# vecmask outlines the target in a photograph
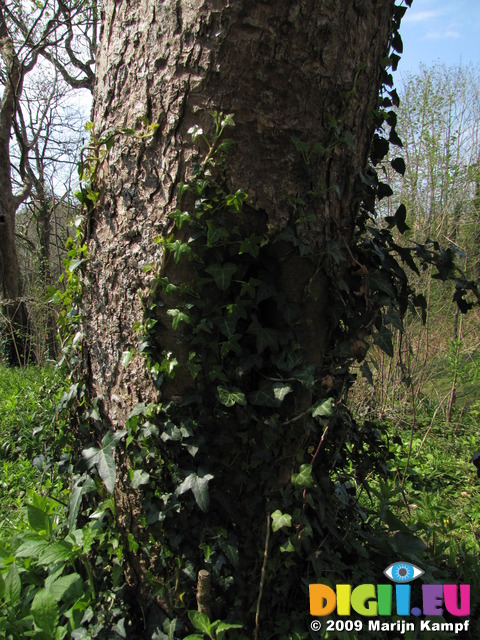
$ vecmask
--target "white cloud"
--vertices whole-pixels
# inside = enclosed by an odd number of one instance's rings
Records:
[[[435,10],[427,11],[429,10],[415,12],[412,9],[408,10],[403,19],[403,22],[408,22],[415,23],[429,21],[439,17],[446,12],[443,10]]]
[[[426,40],[430,40],[451,39],[457,39],[461,37],[461,33],[453,29],[444,29],[446,30],[430,31],[421,39]]]

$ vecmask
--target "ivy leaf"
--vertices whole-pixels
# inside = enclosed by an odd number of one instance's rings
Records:
[[[102,440],[101,448],[93,447],[83,450],[82,455],[86,460],[88,468],[96,465],[98,472],[104,483],[108,491],[113,494],[116,478],[116,468],[114,450],[119,441],[127,434],[125,429],[120,431],[107,433]]]
[[[394,194],[392,188],[388,184],[380,182],[378,185],[377,192],[377,196],[379,200],[380,200],[386,197],[389,197]]]
[[[288,383],[275,382],[272,388],[274,397],[277,403],[281,404],[287,395],[292,392],[292,388]]]
[[[304,487],[310,487],[314,485],[314,481],[312,475],[312,464],[302,464],[300,468],[299,473],[292,475],[292,483],[297,486]]]
[[[133,475],[131,483],[133,488],[136,489],[140,486],[149,482],[150,475],[149,473],[142,470],[134,470]]]
[[[329,417],[333,414],[334,406],[334,398],[328,398],[325,400],[321,401],[314,406],[312,410],[312,417]]]
[[[237,265],[228,262],[222,265],[218,264],[211,265],[205,269],[208,274],[212,276],[218,288],[222,291],[226,291],[229,287],[232,280],[233,276],[237,271]]]
[[[382,349],[388,356],[393,357],[394,354],[392,338],[392,333],[386,326],[382,326],[379,331],[373,334],[373,339],[374,343]]]
[[[405,160],[401,157],[397,157],[392,160],[390,164],[391,164],[392,168],[398,173],[403,176],[405,174],[406,168]]]
[[[249,395],[250,400],[253,404],[258,406],[277,407],[281,405],[284,399],[292,390],[291,384],[278,382],[276,383],[265,383],[260,389]]]
[[[394,216],[386,216],[385,220],[390,228],[396,226],[401,234],[406,233],[404,232],[410,229],[406,223],[406,217],[407,213],[405,205],[401,204],[398,208]]]
[[[59,618],[59,609],[56,601],[53,595],[46,589],[38,591],[33,600],[31,607],[31,611],[36,625],[52,638],[56,636],[55,630],[57,626]]]
[[[240,256],[245,253],[249,253],[252,257],[256,259],[258,257],[260,249],[265,243],[265,239],[260,236],[256,235],[250,235],[241,241],[238,252]]]
[[[237,212],[240,212],[243,207],[243,204],[247,198],[247,193],[240,189],[233,194],[228,195],[226,201],[228,206],[233,206]]]
[[[272,530],[275,532],[284,527],[290,527],[292,520],[292,516],[288,514],[282,514],[281,510],[277,510],[271,514],[272,522]]]
[[[389,150],[389,141],[382,137],[377,134],[375,134],[372,145],[371,158],[374,163],[378,163],[380,161],[388,154]]]
[[[219,399],[222,404],[227,407],[231,407],[236,404],[238,404],[242,406],[246,406],[247,402],[245,394],[236,388],[229,390],[222,386],[218,386],[217,389],[219,395]]]
[[[226,228],[219,226],[219,224],[209,219],[207,222],[208,233],[207,231],[207,245],[211,247],[217,244],[223,243],[228,240],[229,236],[229,232]]]
[[[208,509],[210,500],[208,486],[208,482],[215,477],[211,474],[207,474],[199,469],[199,474],[193,472],[185,478],[183,482],[177,487],[176,495],[179,496],[188,491],[191,490],[200,509],[205,513]]]
[[[130,361],[134,354],[134,350],[133,348],[128,351],[126,351],[122,353],[121,362],[125,369],[126,368],[127,368]]]
[[[168,314],[172,319],[172,329],[177,330],[181,322],[187,324],[191,324],[191,320],[189,316],[185,313],[176,308],[166,310]]]

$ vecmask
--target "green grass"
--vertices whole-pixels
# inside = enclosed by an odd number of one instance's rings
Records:
[[[55,391],[59,385],[58,374],[53,366],[41,368],[31,366],[23,369],[0,366],[0,526],[8,524],[15,525],[22,516],[24,498],[28,490],[37,488],[45,478],[42,468],[44,461],[53,442],[56,402]]]
[[[402,428],[392,425],[389,429],[390,450],[392,454],[390,478],[375,479],[371,484],[369,498],[363,491],[362,500],[371,523],[379,535],[378,542],[382,551],[392,556],[392,561],[411,560],[426,571],[426,581],[465,583],[471,584],[471,634],[465,637],[480,638],[480,481],[471,460],[473,454],[480,446],[476,415],[465,415],[460,426],[458,420],[449,426],[440,422],[427,432],[431,420],[431,416],[420,416],[413,433],[405,424]]]

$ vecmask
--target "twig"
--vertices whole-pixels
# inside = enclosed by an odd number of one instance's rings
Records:
[[[270,524],[271,516],[269,512],[267,515],[267,524],[265,544],[263,564],[262,565],[260,585],[259,590],[259,594],[257,602],[255,621],[254,640],[258,640],[259,627],[260,611],[261,602],[264,588],[266,572],[266,566],[268,558],[268,553],[270,534]]]

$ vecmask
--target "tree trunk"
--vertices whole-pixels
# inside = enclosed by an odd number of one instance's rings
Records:
[[[147,2],[106,2],[95,98],[95,122],[104,131],[138,126],[142,117],[161,125],[159,134],[144,144],[123,137],[112,149],[99,177],[102,199],[91,223],[89,247],[91,257],[88,278],[88,352],[91,363],[92,394],[102,399],[111,424],[121,426],[137,401],[154,393],[141,362],[125,371],[120,362],[122,353],[137,344],[134,326],[143,316],[140,294],[146,294],[153,277],[142,274],[142,265],[161,262],[161,249],[153,240],[170,226],[166,216],[176,207],[176,187],[184,178],[193,151],[187,131],[195,124],[209,128],[212,109],[235,114],[235,150],[228,162],[231,181],[246,191],[253,208],[265,211],[270,224],[276,227],[288,225],[291,194],[305,193],[316,179],[323,184],[324,200],[313,221],[304,226],[304,241],[322,248],[329,242],[351,237],[356,206],[354,187],[356,175],[365,168],[374,124],[372,113],[377,104],[381,73],[380,62],[387,52],[393,2],[285,2],[167,2],[160,5]],[[305,176],[291,136],[306,142],[329,140],[336,125],[352,144],[338,147],[315,167],[316,176]]]
[[[295,228],[295,241],[318,258],[314,260],[289,250],[287,240],[262,249],[248,269],[268,270],[286,305],[293,305],[302,319],[290,328],[274,317],[265,322],[273,332],[292,331],[292,344],[299,344],[309,365],[315,366],[315,387],[329,389],[333,384],[326,360],[339,333],[330,313],[331,278],[339,278],[348,261],[359,204],[355,178],[366,169],[382,77],[381,61],[388,53],[394,6],[393,0],[262,1],[170,0],[163,2],[106,0],[95,96],[95,120],[97,132],[119,132],[127,128],[142,133],[146,122],[160,125],[154,135],[142,140],[132,135],[119,136],[95,175],[100,197],[88,223],[89,260],[84,278],[85,357],[90,397],[98,399],[103,419],[101,428],[123,429],[133,408],[142,402],[180,405],[192,379],[185,373],[188,353],[168,327],[157,337],[164,351],[178,353],[180,373],[159,392],[141,357],[134,357],[126,368],[121,354],[138,348],[137,324],[145,320],[145,303],[152,299],[151,287],[165,259],[163,244],[154,240],[176,232],[168,215],[178,207],[178,184],[189,180],[198,153],[188,132],[197,124],[210,136],[213,111],[234,115],[233,146],[228,155],[226,171],[230,191],[244,190],[249,196],[241,217],[246,236],[252,230],[262,236]],[[246,443],[238,456],[247,457],[250,471],[233,488],[212,479],[211,511],[197,514],[207,528],[224,525],[226,540],[238,539],[239,560],[232,572],[242,576],[244,596],[223,596],[224,575],[211,585],[223,607],[212,597],[213,616],[241,615],[243,625],[257,636],[260,602],[267,618],[277,615],[260,577],[264,547],[274,546],[265,530],[265,518],[280,493],[291,491],[291,470],[298,470],[299,450],[313,449],[301,416],[313,393],[295,384],[288,390],[297,418],[280,417],[286,449],[255,467],[255,448],[270,447],[244,425]],[[120,472],[116,492],[119,527],[142,539],[142,499]],[[146,571],[161,573],[154,561],[139,552],[128,557],[127,580],[141,598],[149,598]],[[195,459],[196,477],[202,479],[202,462],[228,448],[228,435],[218,433],[205,448],[205,459]],[[192,267],[172,264],[166,270],[175,283],[193,279]],[[158,596],[157,604],[165,614],[173,617],[173,593]],[[322,268],[324,256],[342,254],[336,272]],[[239,336],[239,362],[253,345],[244,336],[248,329]],[[192,607],[195,579],[185,587],[184,606]],[[231,422],[218,427],[225,431],[239,429],[241,415],[232,416]],[[299,585],[305,567],[292,559],[288,558]],[[270,374],[266,369],[249,373],[263,384]],[[264,467],[276,467],[275,479],[264,480]],[[314,437],[313,451],[323,443],[322,428]],[[192,561],[193,572],[205,569],[201,561]],[[205,530],[196,547],[210,543]],[[262,413],[263,427],[268,431],[272,422]],[[251,520],[240,523],[241,510],[250,514]],[[274,308],[265,310],[265,316],[281,316]],[[298,522],[300,540],[306,505]],[[225,469],[215,471],[219,478],[227,478]],[[166,543],[169,531],[156,533]],[[239,508],[230,514],[226,501]],[[266,353],[271,348],[258,345],[256,350]],[[161,454],[168,460],[168,448]]]
[[[5,317],[4,340],[4,349],[7,360],[12,364],[21,364],[29,358],[27,313],[25,305],[20,299],[20,270],[16,248],[15,225],[15,213],[28,194],[31,185],[26,180],[24,188],[18,195],[14,195],[12,188],[10,153],[10,141],[16,109],[22,90],[24,69],[21,65],[7,30],[2,10],[0,8],[0,53],[3,59],[6,71],[6,80],[0,105],[0,274],[3,300],[2,308]]]

